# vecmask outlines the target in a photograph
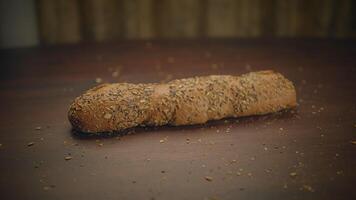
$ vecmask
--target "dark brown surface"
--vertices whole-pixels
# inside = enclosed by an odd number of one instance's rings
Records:
[[[263,41],[251,40],[245,41],[226,40],[222,41],[130,42],[114,44],[70,46],[48,48],[5,50],[0,51],[1,78],[0,91],[1,99],[0,140],[0,199],[200,199],[208,198],[224,199],[355,199],[356,195],[354,188],[356,176],[356,146],[350,142],[355,141],[356,119],[355,41],[293,40]],[[171,77],[176,78],[212,74],[239,74],[252,70],[272,69],[280,72],[294,82],[297,88],[299,105],[295,111],[257,117],[216,121],[202,126],[178,127],[164,127],[145,130],[141,129],[130,135],[109,137],[85,137],[71,133],[71,127],[67,120],[67,110],[71,101],[85,90],[95,85],[94,78],[101,77],[104,81],[155,82]],[[120,76],[114,79],[108,69],[122,66]],[[205,176],[213,177],[211,181],[206,181]],[[70,155],[73,159],[66,161],[65,157]],[[41,125],[41,130],[34,129]],[[297,176],[290,176],[294,171]]]

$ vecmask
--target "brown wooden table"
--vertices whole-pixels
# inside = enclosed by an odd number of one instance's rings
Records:
[[[207,41],[134,41],[111,44],[68,46],[6,50],[0,50],[0,95],[1,99],[0,138],[0,199],[205,199],[356,199],[356,146],[355,142],[356,120],[356,41],[306,40],[211,40]],[[296,84],[299,105],[296,110],[266,116],[221,120],[198,126],[149,128],[134,130],[123,136],[88,137],[72,132],[67,119],[67,112],[70,102],[85,90],[97,84],[94,79],[100,78],[105,82],[127,81],[135,83],[165,81],[169,79],[212,74],[242,74],[250,70],[272,69],[281,72]],[[65,160],[69,156],[73,159]]]

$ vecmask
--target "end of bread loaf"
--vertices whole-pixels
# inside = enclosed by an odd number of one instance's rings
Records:
[[[240,80],[238,86],[235,88],[240,88],[239,91],[240,93],[244,93],[244,97],[239,100],[238,104],[243,107],[241,112],[239,112],[238,116],[261,115],[279,111],[285,109],[297,107],[296,92],[295,88],[292,82],[279,73],[271,70],[264,70],[266,71],[253,72],[240,76]]]

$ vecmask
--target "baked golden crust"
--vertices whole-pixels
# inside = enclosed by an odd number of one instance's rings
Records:
[[[89,90],[82,95],[76,98],[70,107],[68,115],[70,121],[74,129],[83,132],[95,133],[120,131],[129,128],[140,126],[185,125],[206,123],[209,120],[215,120],[230,117],[236,117],[252,115],[259,115],[278,111],[296,106],[296,94],[295,89],[292,83],[280,74],[272,71],[260,71],[258,72],[252,72],[241,76],[219,75],[215,75],[175,80],[164,84],[135,84],[125,83],[103,84]]]

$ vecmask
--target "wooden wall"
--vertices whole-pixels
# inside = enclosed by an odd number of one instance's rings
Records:
[[[352,0],[37,0],[37,9],[41,44],[75,43],[82,41],[106,41],[141,38],[145,39],[156,38],[211,38],[242,37],[320,37],[347,38],[356,36],[356,2]]]

